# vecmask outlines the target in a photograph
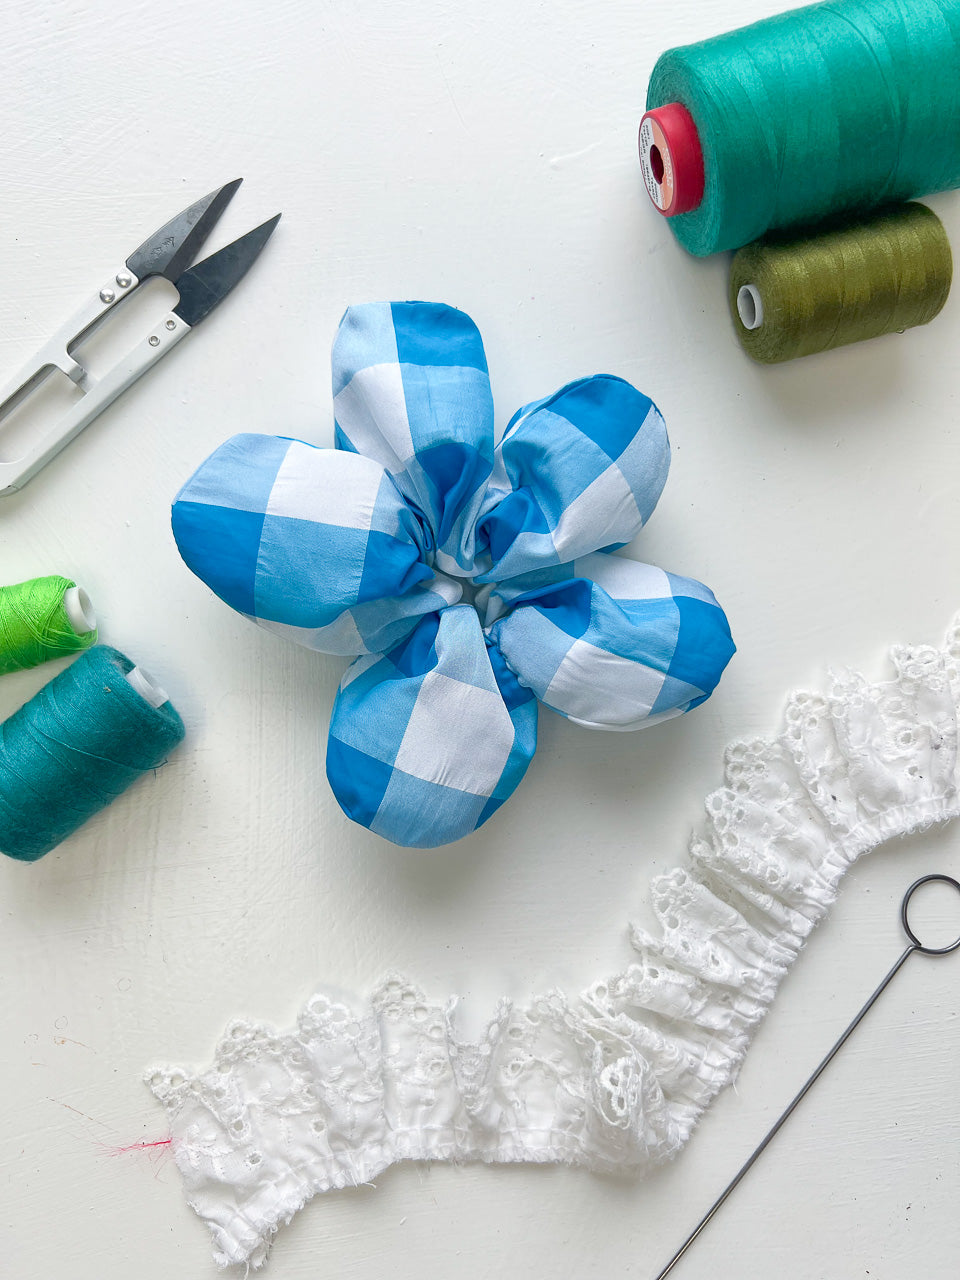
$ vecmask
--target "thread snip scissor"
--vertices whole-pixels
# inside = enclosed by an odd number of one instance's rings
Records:
[[[120,395],[170,351],[232,291],[256,260],[279,220],[280,213],[193,266],[189,266],[243,180],[237,179],[208,194],[172,219],[134,251],[102,287],[37,353],[0,394],[0,446],[6,422],[56,370],[67,376],[81,394],[44,432],[21,449],[0,447],[0,497],[17,492]],[[149,279],[161,277],[174,284],[180,302],[151,329],[145,338],[98,379],[73,353],[117,307]]]

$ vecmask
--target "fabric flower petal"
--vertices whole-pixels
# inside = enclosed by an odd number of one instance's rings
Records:
[[[638,729],[681,714],[700,704],[711,694],[735,649],[725,615],[710,590],[697,582],[618,556],[596,553],[567,566],[563,579],[523,590],[504,583],[491,594],[492,608],[509,604],[509,611],[489,628],[490,640],[498,646],[511,672],[546,705],[578,724],[593,728],[624,731]],[[544,577],[560,577],[555,570]]]
[[[328,739],[327,774],[332,789],[347,816],[385,838],[403,846],[432,847],[458,840],[483,824],[512,793],[523,776],[536,748],[537,706],[533,695],[519,684],[496,653],[489,653],[475,609],[464,604],[424,618],[406,642],[381,658],[358,658],[344,675],[334,707]]]
[[[487,365],[480,334],[470,317],[450,306],[421,302],[367,304],[350,308],[344,316],[333,349],[333,389],[338,447],[379,460],[430,530],[437,568],[457,576],[469,576],[473,569],[475,527],[493,462],[493,408]]]
[[[670,458],[666,429],[656,405],[626,381],[609,375],[599,375],[568,384],[552,396],[521,409],[511,422],[498,449],[485,507],[478,528],[478,539],[489,552],[490,564],[478,581],[487,582],[564,564],[599,549],[612,549],[628,543],[649,519],[666,481]]]
[[[273,436],[246,434],[233,437],[210,456],[179,492],[171,513],[174,535],[183,560],[223,601],[258,623],[311,648],[350,656],[395,646],[412,631],[421,617],[461,598],[460,585],[435,575],[424,561],[424,535],[418,521],[380,464],[360,456]]]

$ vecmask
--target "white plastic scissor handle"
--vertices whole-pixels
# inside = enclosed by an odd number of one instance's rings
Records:
[[[131,294],[140,282],[125,266],[43,346],[4,390],[0,402],[0,497],[12,494],[21,488],[110,404],[182,338],[191,328],[173,311],[161,319],[148,336],[98,380],[70,354],[81,339],[98,326],[118,302]],[[3,445],[3,421],[32,394],[53,370],[62,371],[83,393],[82,397],[66,411],[48,432],[16,458],[7,459]]]

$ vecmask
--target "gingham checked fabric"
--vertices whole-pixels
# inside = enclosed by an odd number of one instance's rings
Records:
[[[337,800],[352,819],[400,845],[435,846],[460,838],[484,823],[518,785],[536,748],[537,699],[580,725],[628,731],[683,713],[708,698],[734,650],[725,614],[702,584],[611,554],[634,537],[655,507],[667,475],[670,448],[661,416],[651,401],[622,379],[601,375],[577,381],[517,412],[495,447],[490,383],[480,335],[469,317],[449,307],[421,302],[368,304],[347,310],[333,348],[336,449],[273,436],[238,435],[219,448],[183,487],[173,507],[173,528],[183,559],[223,600],[261,625],[315,649],[357,657],[341,682],[330,726],[326,771]]]

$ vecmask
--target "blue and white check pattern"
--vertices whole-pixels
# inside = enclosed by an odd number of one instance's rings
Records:
[[[733,652],[728,630],[718,624],[719,605],[711,592],[700,583],[629,559],[600,553],[587,556],[564,568],[562,579],[555,574],[530,575],[503,585],[491,595],[486,617],[495,617],[508,601],[509,611],[489,627],[489,636],[519,680],[545,705],[585,727],[629,731],[680,715],[707,700]]]
[[[532,691],[523,687],[502,661],[490,661],[476,610],[461,604],[423,618],[406,642],[383,656],[356,659],[344,677],[333,712],[328,743],[327,769],[341,806],[352,819],[399,844],[431,846],[450,842],[482,825],[513,792],[533,756],[537,738],[537,705]]]
[[[461,599],[460,584],[435,574],[426,565],[427,544],[421,524],[384,469],[369,458],[272,436],[245,434],[231,438],[213,454],[181,491],[173,510],[174,533],[185,561],[226,603],[262,625],[311,648],[342,655],[386,651],[406,637],[419,618]]]
[[[518,785],[536,748],[537,699],[578,724],[628,731],[683,713],[708,698],[734,650],[725,616],[707,587],[610,553],[632,539],[652,513],[668,473],[669,446],[661,417],[652,402],[623,380],[602,375],[578,381],[520,410],[495,447],[489,376],[479,332],[463,312],[430,303],[378,303],[349,309],[332,351],[336,450],[272,436],[238,435],[218,449],[185,485],[173,506],[173,528],[183,559],[221,598],[260,625],[322,651],[357,656],[341,682],[328,735],[327,776],[349,817],[399,845],[434,846],[456,840],[482,825]],[[479,586],[476,605],[462,603],[464,582]]]

